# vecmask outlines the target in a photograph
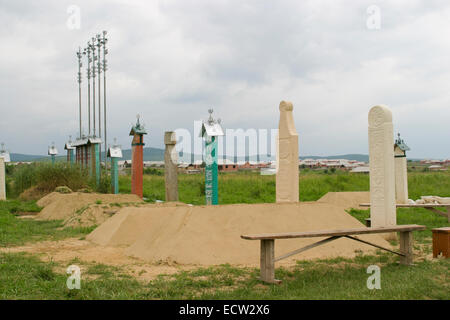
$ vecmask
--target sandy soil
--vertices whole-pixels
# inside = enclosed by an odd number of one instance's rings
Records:
[[[36,203],[40,206],[45,208],[36,216],[36,219],[45,220],[63,220],[68,218],[76,212],[86,206],[100,202],[104,205],[114,203],[143,203],[142,199],[135,195],[127,194],[121,194],[117,195],[109,194],[85,193],[76,192],[67,194],[64,194],[53,192],[44,197]]]
[[[309,202],[290,204],[239,204],[233,205],[149,208],[124,208],[88,235],[87,239],[99,245],[126,247],[124,253],[150,262],[163,261],[175,261],[180,264],[214,265],[228,263],[236,265],[259,266],[259,241],[244,240],[239,237],[243,234],[305,231],[354,228],[363,227],[360,222],[345,212],[343,208],[326,203]],[[348,239],[342,238],[279,262],[280,265],[292,263],[298,259],[332,258],[340,256],[345,257],[354,257],[357,252],[372,253],[375,249],[367,245]],[[303,239],[277,240],[275,246],[276,256],[289,252],[322,239],[323,238],[306,238]],[[390,244],[378,235],[361,235],[360,238],[388,248]]]
[[[327,203],[342,207],[346,209],[354,208],[355,209],[366,209],[368,208],[358,206],[362,203],[370,203],[370,192],[329,192],[322,197],[316,202],[323,203]]]

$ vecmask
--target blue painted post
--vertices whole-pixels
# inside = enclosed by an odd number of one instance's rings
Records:
[[[205,161],[206,165],[205,172],[205,187],[206,205],[218,205],[218,180],[217,147],[217,137],[213,136],[212,137],[208,136],[205,141],[205,150],[206,154]]]
[[[113,194],[117,194],[119,193],[118,176],[118,158],[114,158],[111,158],[111,178],[112,192]]]

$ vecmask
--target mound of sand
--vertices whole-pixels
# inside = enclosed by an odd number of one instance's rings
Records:
[[[326,203],[331,204],[348,209],[350,208],[361,209],[368,209],[359,206],[359,204],[364,203],[370,203],[370,192],[329,192],[316,202],[322,203]]]
[[[119,212],[123,207],[132,206],[144,207],[149,208],[159,207],[176,206],[188,206],[184,203],[172,202],[167,202],[151,204],[146,204],[139,202],[135,203],[126,203],[120,204],[116,203],[103,205],[94,204],[90,204],[76,211],[66,218],[63,223],[65,227],[85,227],[97,225],[101,224],[112,216]]]
[[[53,192],[44,197],[37,202],[39,206],[44,207],[36,217],[39,220],[64,220],[69,218],[78,212],[79,213],[87,210],[87,207],[93,204],[100,203],[100,207],[104,206],[106,210],[109,208],[108,204],[143,203],[142,199],[135,195],[125,194],[121,194],[117,195],[111,194],[83,193],[78,192],[74,193],[64,194]]]
[[[182,264],[213,265],[220,264],[259,265],[259,242],[240,239],[241,234],[281,232],[293,232],[362,227],[361,223],[344,211],[342,207],[325,203],[303,202],[292,204],[247,204],[208,206],[179,206],[143,208],[129,207],[121,210],[93,231],[86,239],[103,246],[123,246],[125,254],[153,262],[168,262],[172,261]],[[352,240],[342,238],[279,262],[284,265],[299,259],[330,258],[340,256],[353,258],[358,250],[367,253],[374,252],[374,248]],[[319,240],[319,238],[302,239],[277,240],[275,244],[276,257]],[[360,238],[390,248],[389,243],[377,235],[361,235]]]

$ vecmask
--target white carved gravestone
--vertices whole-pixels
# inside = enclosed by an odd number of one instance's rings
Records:
[[[299,202],[299,169],[298,134],[296,131],[293,116],[293,106],[291,102],[281,101],[279,106],[280,114],[278,138],[278,145],[277,162],[278,168],[276,176],[276,203],[289,202]]]
[[[5,161],[3,157],[0,157],[0,200],[6,200],[6,185],[5,174],[6,176],[5,169]]]
[[[369,149],[370,177],[371,227],[383,227],[396,225],[395,181],[394,151],[393,146],[393,132],[392,113],[388,107],[384,106],[373,106],[369,112],[368,121],[369,119]]]

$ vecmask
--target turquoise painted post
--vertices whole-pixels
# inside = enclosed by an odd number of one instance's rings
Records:
[[[95,163],[96,169],[95,167],[96,173],[96,184],[99,185],[100,181],[100,159],[99,148],[100,144],[95,144]]]
[[[118,158],[111,158],[111,177],[112,193],[114,194],[118,194],[119,189],[118,182]]]
[[[205,150],[206,154],[205,161],[206,165],[205,172],[205,187],[206,205],[218,205],[218,182],[217,145],[217,137],[213,136],[207,136],[205,140]]]
[[[70,163],[73,164],[75,163],[75,151],[76,150],[72,149],[68,152],[70,152]]]
[[[52,165],[56,164],[55,163],[55,155],[51,155]]]

